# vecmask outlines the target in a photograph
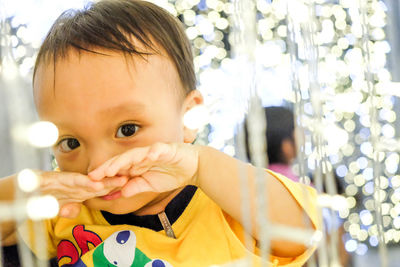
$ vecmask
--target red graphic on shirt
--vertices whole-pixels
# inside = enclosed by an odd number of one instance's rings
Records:
[[[63,240],[58,244],[57,249],[57,258],[59,262],[62,258],[66,257],[71,259],[71,261],[70,263],[72,264],[78,261],[79,257],[78,251],[77,250],[72,242],[68,240]]]
[[[74,227],[73,231],[73,235],[78,245],[81,250],[81,255],[83,255],[87,252],[89,251],[88,243],[90,243],[95,247],[101,243],[102,241],[100,237],[95,233],[91,231],[87,230],[85,230],[84,225],[78,225]]]
[[[63,240],[58,244],[57,249],[57,255],[58,261],[65,257],[70,258],[72,261],[68,264],[73,264],[77,262],[80,257],[90,250],[88,244],[91,243],[95,247],[102,242],[101,238],[95,233],[91,231],[85,229],[85,225],[78,225],[73,228],[72,233],[73,236],[81,251],[80,255],[77,249],[71,241],[67,240]]]

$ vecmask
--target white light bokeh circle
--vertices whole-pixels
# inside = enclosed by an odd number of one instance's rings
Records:
[[[28,169],[24,169],[18,173],[17,179],[19,188],[23,191],[26,192],[32,192],[38,188],[39,186],[39,178],[32,170]]]
[[[183,121],[185,126],[190,129],[200,129],[206,125],[209,121],[209,113],[207,107],[204,105],[197,105],[189,110],[185,113]]]
[[[41,121],[33,124],[28,128],[28,135],[27,137],[30,144],[36,147],[49,147],[51,146],[57,141],[58,137],[58,129],[53,123],[45,121]]]
[[[35,220],[39,220],[52,218],[56,216],[57,216],[59,210],[59,206],[58,202],[56,198],[50,195],[44,195],[46,196],[34,197],[30,198],[27,203],[26,208],[27,214],[30,219]]]

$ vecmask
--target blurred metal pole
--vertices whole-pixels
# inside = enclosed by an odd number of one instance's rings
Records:
[[[400,46],[400,1],[396,0],[383,0],[386,4],[387,8],[387,24],[385,28],[386,37],[390,45],[391,49],[387,56],[387,60],[388,70],[390,71],[391,77],[392,82],[400,82],[400,49],[398,49]],[[393,110],[398,114],[400,114],[400,101],[397,96],[394,100]],[[400,129],[400,120],[395,120],[393,123],[396,129]]]
[[[266,182],[264,178],[265,170],[261,169],[265,167],[267,163],[266,150],[265,129],[266,119],[261,105],[261,101],[257,95],[256,88],[256,62],[254,53],[256,46],[257,33],[256,22],[256,4],[254,0],[234,0],[234,21],[231,34],[233,42],[232,48],[235,60],[239,62],[241,75],[240,80],[240,88],[238,93],[246,97],[243,101],[250,100],[249,105],[249,110],[247,118],[249,151],[251,155],[252,163],[258,168],[255,174],[255,184],[256,188],[248,188],[248,175],[246,170],[240,170],[242,182],[242,189],[243,217],[245,222],[245,226],[251,227],[251,223],[249,214],[250,192],[256,192],[257,218],[257,222],[259,229],[260,236],[259,240],[260,248],[260,255],[265,265],[269,260],[269,256],[270,236],[268,232],[269,228],[269,224],[267,216],[267,202],[268,196],[266,190]]]
[[[379,253],[382,267],[388,267],[387,256],[387,251],[385,237],[385,233],[382,218],[382,207],[380,191],[381,185],[381,174],[379,158],[380,151],[377,149],[380,135],[379,130],[380,129],[377,117],[377,112],[375,103],[376,91],[373,74],[371,70],[371,57],[369,43],[370,33],[369,28],[369,24],[367,16],[367,10],[368,0],[359,0],[359,6],[361,18],[362,32],[362,50],[365,63],[364,69],[365,77],[368,89],[369,104],[370,128],[371,133],[370,138],[373,149],[373,161],[374,195],[375,216],[379,241]]]
[[[305,137],[309,135],[315,157],[315,171],[313,172],[314,184],[319,193],[324,192],[324,187],[331,196],[337,194],[334,178],[326,149],[327,141],[323,133],[325,125],[325,118],[322,110],[325,103],[318,73],[319,65],[318,45],[315,41],[317,34],[317,28],[318,22],[316,18],[314,1],[309,0],[299,1],[287,1],[288,9],[287,23],[288,27],[288,44],[291,62],[291,77],[295,98],[295,116],[299,134],[298,147],[299,169],[300,181],[304,180],[307,175],[308,167],[305,151]],[[322,211],[319,206],[319,212],[318,219],[324,234],[323,238],[318,249],[318,262],[319,266],[327,266],[339,264],[338,253],[337,249],[338,245],[337,230],[333,228],[329,245],[327,242],[326,236],[327,232],[323,223],[322,216]],[[300,66],[306,68],[308,81],[306,85],[300,83],[299,70]],[[304,109],[306,104],[311,105],[313,113],[312,118],[307,118]],[[315,267],[315,263],[312,259],[309,264]],[[330,219],[334,219],[334,213],[330,212],[331,216]],[[307,120],[312,120],[311,125]]]
[[[392,48],[388,55],[388,65],[390,72],[392,76],[392,82],[400,82],[400,49],[396,49],[400,47],[400,2],[397,0],[384,0],[388,8],[387,11],[388,16],[387,17],[387,25],[385,30],[387,38]]]
[[[47,150],[39,150],[29,145],[27,141],[22,137],[26,132],[27,127],[36,119],[36,115],[33,102],[30,83],[20,73],[19,66],[13,57],[11,39],[11,18],[6,19],[2,17],[0,32],[1,56],[0,89],[1,91],[2,113],[6,118],[0,122],[0,128],[8,132],[5,139],[1,140],[6,150],[0,150],[0,158],[2,162],[5,157],[8,167],[3,169],[0,177],[14,173],[25,168],[31,168],[38,169],[44,166],[50,166],[50,158]],[[34,266],[34,260],[31,251],[24,245],[21,237],[17,233],[18,249],[20,260],[22,266]],[[26,217],[17,215],[26,212],[25,210],[14,210],[13,214],[17,225],[22,225]],[[15,188],[16,192],[16,203],[24,197],[18,188]],[[42,243],[40,247],[46,247],[47,243]],[[40,262],[36,267],[42,264]],[[40,241],[44,239],[36,239]],[[48,160],[47,164],[44,163]]]

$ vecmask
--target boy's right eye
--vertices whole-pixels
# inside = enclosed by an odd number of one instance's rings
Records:
[[[64,152],[69,152],[75,149],[80,146],[80,144],[78,140],[74,138],[67,138],[62,140],[61,140],[58,145],[61,151]]]

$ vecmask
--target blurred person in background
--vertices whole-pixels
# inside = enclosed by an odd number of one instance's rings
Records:
[[[296,150],[296,144],[294,130],[294,116],[292,111],[287,108],[279,106],[273,106],[269,107],[265,107],[264,110],[267,123],[266,124],[266,135],[268,159],[269,163],[267,168],[273,171],[282,174],[296,182],[299,180],[298,176],[292,172],[292,164],[297,155]],[[246,145],[248,158],[251,162],[251,156],[248,147],[248,141],[247,122],[245,125]]]
[[[296,182],[300,181],[298,175],[293,172],[292,166],[297,157],[294,116],[293,111],[288,108],[279,106],[264,107],[266,122],[266,136],[268,160],[268,164],[267,168],[277,173],[282,174]],[[338,245],[337,249],[340,265],[347,267],[353,266],[352,260],[350,254],[345,250],[343,236],[345,233],[343,226],[343,221],[335,211],[332,215],[330,209],[324,208],[322,213],[325,231],[327,232],[326,243],[329,244],[332,237],[332,233],[336,231],[338,238]],[[248,128],[247,121],[245,121],[245,141],[248,160],[251,161],[251,155],[249,150],[248,137]],[[339,177],[334,175],[336,191],[340,195],[344,194],[343,186],[340,182]],[[311,173],[307,176],[311,177],[311,186],[313,186],[313,174]],[[323,189],[323,193],[328,193],[324,184]],[[313,266],[309,264],[305,266]],[[317,258],[314,259],[318,262]]]

